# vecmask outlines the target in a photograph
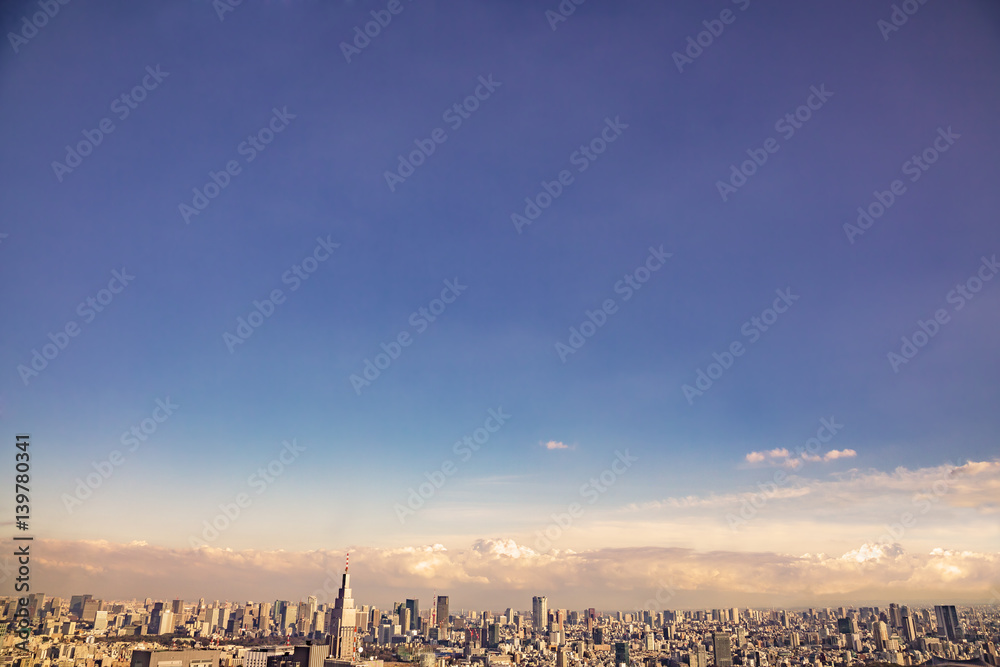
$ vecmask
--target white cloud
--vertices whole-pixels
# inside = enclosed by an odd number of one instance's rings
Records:
[[[657,547],[603,548],[577,552],[561,549],[543,555],[508,538],[477,540],[466,548],[448,548],[440,544],[391,548],[355,547],[350,548],[353,592],[360,603],[385,604],[404,595],[429,595],[432,589],[451,596],[454,607],[519,606],[540,589],[561,604],[633,608],[656,596],[660,606],[693,606],[709,600],[740,605],[766,600],[768,605],[798,601],[847,603],[890,598],[900,601],[945,598],[961,602],[984,600],[991,585],[1000,580],[1000,554],[940,549],[908,554],[897,544],[864,544],[842,555],[715,551]],[[328,602],[335,596],[343,566],[343,551],[228,550],[210,547],[176,549],[133,543],[41,540],[38,559],[39,585],[63,597],[82,587],[105,599],[153,596],[217,597],[235,600],[298,599],[314,593]]]
[[[852,458],[857,456],[857,452],[853,449],[831,450],[821,455],[802,452],[797,458],[786,448],[775,448],[767,451],[753,451],[745,455],[745,460],[750,464],[765,463],[770,465],[792,469],[798,469],[804,461],[809,462],[826,462],[846,458]]]
[[[560,441],[551,440],[540,445],[549,450],[564,450],[575,449],[576,445],[568,445]]]

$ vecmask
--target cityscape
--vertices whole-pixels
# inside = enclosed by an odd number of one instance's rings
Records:
[[[1000,667],[1000,32],[1000,0],[2,0],[0,15],[0,480],[0,651],[0,667]]]

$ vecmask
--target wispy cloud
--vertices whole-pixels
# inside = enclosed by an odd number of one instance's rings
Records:
[[[560,441],[551,440],[547,442],[540,443],[541,446],[548,450],[571,450],[576,448],[576,445],[568,445]]]
[[[811,462],[825,462],[845,458],[852,458],[857,456],[857,452],[852,449],[845,449],[841,450],[831,450],[822,455],[812,455],[805,453],[802,454],[802,458]]]
[[[821,455],[802,452],[800,456],[795,456],[786,448],[776,448],[771,450],[761,451],[752,451],[745,455],[745,461],[752,464],[765,464],[793,469],[799,468],[803,462],[826,462],[840,459],[857,457],[857,453],[854,449],[831,450]]]
[[[785,473],[779,484],[770,479],[744,491],[726,494],[690,495],[627,505],[624,509],[630,511],[696,509],[716,510],[734,508],[763,495],[768,503],[794,499],[783,511],[786,517],[799,513],[810,516],[826,515],[828,508],[836,507],[836,514],[843,516],[875,509],[883,516],[891,516],[903,511],[913,511],[915,505],[926,515],[928,506],[973,509],[979,514],[1000,513],[1000,461],[966,462],[959,466],[948,464],[925,468],[909,469],[901,466],[891,471],[853,469],[841,472],[832,472],[824,478]],[[855,456],[853,449],[826,453],[831,459]]]

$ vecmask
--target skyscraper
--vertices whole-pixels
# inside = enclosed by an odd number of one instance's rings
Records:
[[[885,622],[879,620],[872,622],[872,634],[876,649],[880,651],[885,651],[887,648],[889,635],[888,634],[888,629]]]
[[[297,619],[298,609],[298,605],[294,605],[286,602],[283,606],[281,614],[280,625],[280,629],[287,634],[290,627],[294,625]]]
[[[406,599],[406,608],[410,610],[410,621],[409,630],[420,630],[419,625],[420,621],[419,614],[419,601],[416,599]]]
[[[619,666],[622,665],[630,665],[629,650],[629,644],[625,642],[617,642],[615,645],[615,665]]]
[[[448,631],[450,626],[449,623],[449,596],[437,596],[436,612],[437,624],[440,631]]]
[[[77,617],[82,617],[84,604],[88,601],[92,599],[92,595],[88,594],[83,595],[75,595],[71,597],[69,613],[77,615]]]
[[[546,629],[547,617],[547,598],[544,596],[534,596],[532,602],[532,620],[535,631],[539,633],[544,633]]]
[[[908,610],[904,606],[904,611],[901,616],[903,638],[909,643],[916,641],[916,631],[912,616],[910,615]]]
[[[353,660],[357,659],[356,636],[356,611],[350,586],[349,565],[349,560],[343,575],[341,588],[339,589],[332,616],[331,641],[330,657],[340,660]]]
[[[720,632],[712,632],[712,639],[713,649],[716,667],[732,667],[732,658],[730,637],[728,633]]]
[[[936,617],[938,633],[940,635],[944,635],[948,640],[953,642],[962,640],[964,637],[964,633],[957,615],[956,607],[953,605],[936,605],[934,609]]]

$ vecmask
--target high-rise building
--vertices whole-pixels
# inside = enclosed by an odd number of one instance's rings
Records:
[[[83,611],[83,607],[86,601],[90,600],[93,596],[89,594],[84,595],[74,595],[71,597],[69,613],[74,614],[78,617],[82,616]]]
[[[96,614],[100,607],[100,600],[89,599],[85,601],[80,618],[80,620],[89,623],[94,623],[96,616]]]
[[[280,625],[280,629],[287,634],[290,627],[296,623],[298,611],[298,605],[284,603],[281,613]]]
[[[338,592],[338,596],[335,602],[332,619],[331,644],[330,657],[340,660],[353,660],[357,659],[356,632],[356,611],[350,585],[349,567],[345,566],[341,587]]]
[[[546,628],[548,612],[547,609],[547,598],[544,596],[534,596],[532,600],[532,620],[535,631],[539,633],[544,633]]]
[[[916,641],[916,631],[912,616],[910,615],[909,610],[904,607],[904,612],[901,617],[903,636],[906,642],[911,643]]]
[[[615,665],[617,666],[630,664],[629,651],[629,646],[627,642],[617,642],[615,645]]]
[[[887,626],[885,622],[879,620],[872,623],[872,633],[875,646],[877,651],[883,651],[887,650],[889,636]]]
[[[841,634],[858,634],[858,629],[856,620],[852,618],[840,618],[837,620],[838,630]]]
[[[258,628],[261,632],[268,633],[270,632],[272,619],[271,614],[271,603],[265,602],[259,603],[257,620]]]
[[[175,599],[172,603],[171,609],[172,613],[176,616],[182,615],[184,608],[184,604],[183,600]]]
[[[716,667],[732,667],[732,656],[730,634],[722,632],[712,632],[712,640],[715,663]]]
[[[901,626],[900,617],[900,611],[898,605],[895,603],[891,603],[889,609],[889,623],[893,628],[897,628]]]
[[[438,630],[446,632],[450,629],[449,616],[449,596],[437,596],[436,609],[436,619]]]
[[[420,630],[419,601],[416,599],[407,599],[405,604],[407,609],[410,611],[410,621],[409,630]]]
[[[938,634],[946,637],[949,641],[956,642],[964,639],[964,631],[959,620],[955,605],[935,605],[935,612],[937,624]]]
[[[708,667],[708,661],[707,652],[704,646],[699,645],[691,651],[690,658],[690,667]]]
[[[149,625],[149,634],[161,635],[166,634],[171,634],[174,630],[174,620],[173,613],[168,609],[165,608],[158,611],[154,610],[154,613]]]

